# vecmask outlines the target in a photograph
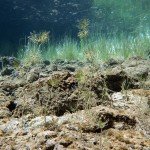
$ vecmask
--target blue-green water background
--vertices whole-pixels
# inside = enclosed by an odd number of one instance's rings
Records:
[[[77,25],[78,21],[85,18],[90,21],[90,33],[98,33],[102,36],[109,37],[118,36],[123,33],[126,36],[135,35],[149,30],[150,22],[150,0],[41,0],[0,0],[0,55],[15,55],[20,47],[24,44],[26,38],[31,32],[36,31],[36,32],[43,31],[50,31],[52,37],[52,41],[56,42],[63,38],[67,35],[77,40],[78,40],[77,35],[78,30]]]

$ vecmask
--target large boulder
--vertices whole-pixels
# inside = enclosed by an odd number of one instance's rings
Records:
[[[144,79],[144,80],[148,78],[150,70],[150,61],[145,59],[143,59],[139,57],[133,57],[127,60],[122,63],[123,70],[123,72],[124,70],[127,75],[136,79],[140,79],[138,80]]]

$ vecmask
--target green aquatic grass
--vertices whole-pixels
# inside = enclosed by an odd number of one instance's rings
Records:
[[[25,66],[28,66],[40,63],[41,61],[42,63],[43,57],[42,52],[37,45],[35,45],[29,42],[25,47],[25,49],[21,49],[18,54],[18,58],[22,61]]]
[[[90,39],[89,40],[87,45],[85,45],[83,49],[93,51],[93,56],[95,60],[100,61],[106,61],[111,58],[118,59],[126,59],[130,57],[137,56],[143,57],[144,58],[148,58],[148,55],[147,55],[150,50],[150,36],[147,32],[147,34],[141,34],[135,37],[123,37],[125,36],[111,38],[99,37],[94,38]]]
[[[68,61],[75,60],[86,61],[90,59],[94,60],[95,62],[99,62],[106,61],[111,58],[118,59],[126,59],[133,56],[139,56],[144,58],[148,58],[148,53],[150,50],[150,36],[149,32],[145,33],[142,33],[135,37],[131,36],[127,37],[123,36],[106,38],[101,36],[97,34],[91,38],[87,39],[87,41],[81,43],[72,39],[68,37],[67,39],[67,37],[62,41],[56,44],[48,43],[49,44],[45,46],[47,47],[37,47],[34,45],[29,43],[26,47],[25,51],[24,52],[20,52],[21,59],[27,64],[33,64],[38,63],[45,59],[47,60],[54,61],[57,59],[62,59]]]
[[[78,43],[70,38],[65,38],[64,41],[60,42],[56,47],[57,57],[58,58],[70,61],[71,60],[77,60],[81,59],[83,53],[80,50]]]
[[[49,43],[46,50],[45,49],[43,53],[42,56],[43,54],[43,59],[53,61],[57,59],[58,57],[55,47],[55,45],[54,45],[50,43]]]

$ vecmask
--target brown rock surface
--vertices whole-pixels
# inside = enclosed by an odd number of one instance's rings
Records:
[[[109,62],[108,66],[103,68],[102,70],[89,67],[88,64],[84,64],[80,67],[78,62],[73,62],[69,63],[63,61],[55,62],[57,66],[57,71],[52,71],[50,65],[45,65],[41,64],[29,68],[21,67],[17,69],[18,73],[18,76],[0,76],[0,150],[25,150],[23,149],[35,150],[39,149],[46,150],[50,149],[71,150],[97,150],[101,149],[112,150],[149,150],[150,146],[150,91],[147,85],[150,78],[149,67],[149,61],[139,58],[132,58],[123,62],[117,61]],[[28,80],[32,73],[37,75],[35,80]],[[74,70],[70,70],[65,65],[69,66],[73,65]]]

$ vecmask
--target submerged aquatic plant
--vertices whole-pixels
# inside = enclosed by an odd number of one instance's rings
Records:
[[[60,58],[66,60],[78,60],[83,56],[80,56],[80,52],[78,47],[78,43],[70,38],[65,38],[63,42],[58,44],[58,46],[56,48],[57,54],[59,59]]]
[[[88,19],[84,19],[82,20],[81,20],[77,26],[79,30],[78,35],[78,36],[80,40],[80,41],[84,41],[86,38],[87,40],[87,38],[89,35],[89,20]]]
[[[22,60],[24,64],[24,65],[28,66],[33,65],[39,63],[43,60],[43,58],[42,51],[43,53],[42,45],[48,43],[49,39],[49,32],[43,31],[45,32],[35,33],[36,32],[30,33],[30,36],[28,36],[28,41],[26,46],[25,44],[25,50],[22,50],[22,53],[19,54],[21,54],[20,57]]]
[[[96,66],[100,63],[104,61],[106,61],[111,58],[116,59],[120,59],[120,60],[128,58],[134,56],[140,56],[146,58],[148,58],[149,49],[150,41],[150,32],[148,31],[145,33],[143,33],[136,36],[129,36],[127,37],[123,35],[122,36],[106,37],[102,36],[99,34],[94,34],[88,38],[81,39],[79,44],[76,40],[74,40],[69,37],[64,38],[64,40],[56,44],[53,43],[53,44],[49,42],[49,38],[48,34],[49,32],[40,33],[38,34],[34,34],[32,33],[28,38],[27,44],[25,45],[25,49],[22,50],[24,51],[19,51],[19,57],[23,61],[29,65],[34,64],[39,62],[43,59],[54,61],[57,59],[63,59],[67,61],[75,60],[86,61],[90,62]],[[85,22],[80,24],[81,29],[86,29],[87,25],[86,21],[83,21]]]
[[[29,42],[33,42],[35,44],[40,45],[45,43],[48,42],[49,38],[49,32],[45,31],[43,32],[37,33],[33,32],[33,34],[31,31],[29,38],[28,36]]]

